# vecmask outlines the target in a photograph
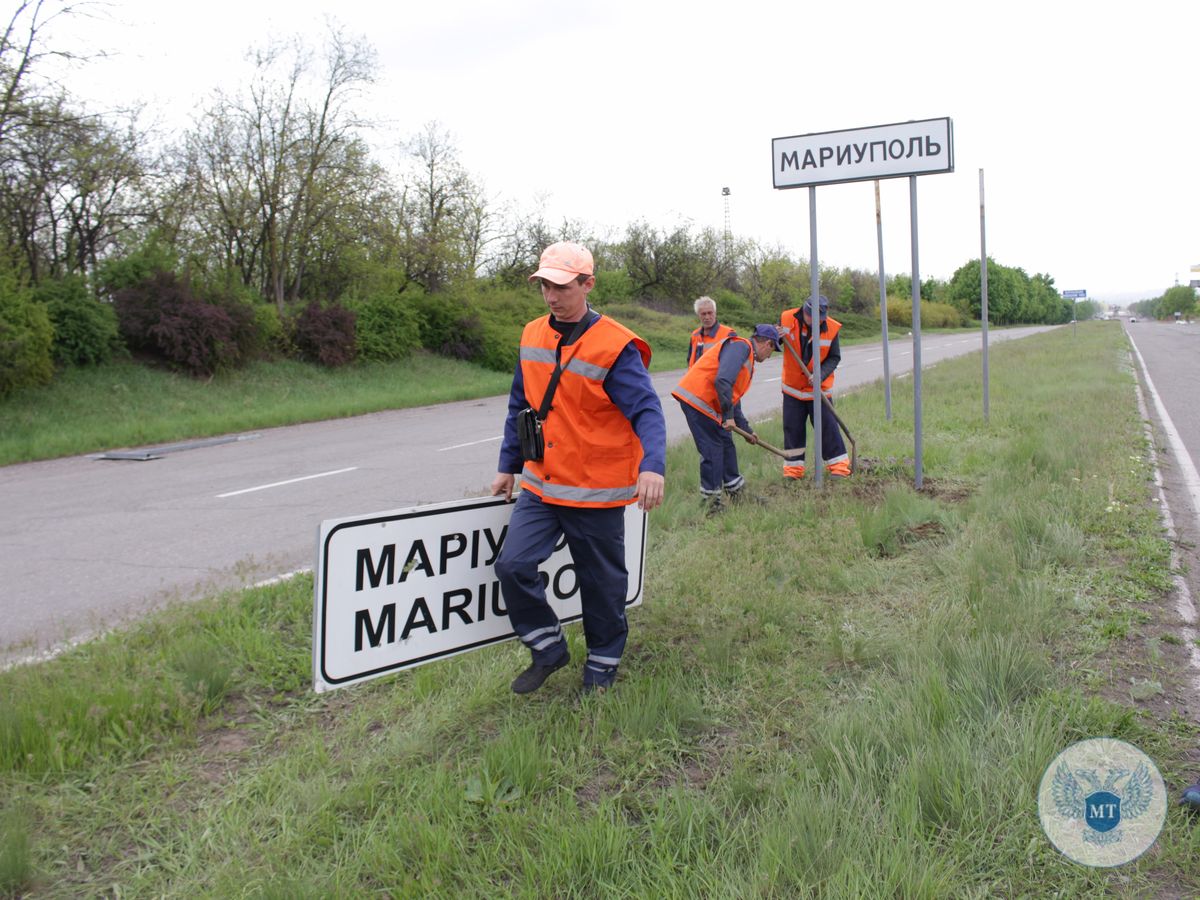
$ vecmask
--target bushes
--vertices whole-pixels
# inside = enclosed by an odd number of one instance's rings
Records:
[[[260,352],[268,356],[287,356],[296,355],[289,332],[274,305],[266,303],[259,303],[252,306],[254,327],[259,341]]]
[[[304,359],[332,367],[348,364],[354,360],[356,348],[355,337],[355,314],[344,306],[334,305],[323,307],[315,302],[309,304],[295,320],[294,342]]]
[[[198,377],[211,376],[219,370],[237,366],[246,360],[248,347],[254,343],[253,327],[254,313],[244,304],[231,299],[219,304],[207,302],[195,296],[189,284],[170,272],[160,271],[139,283],[115,291],[114,302],[120,331],[130,348],[161,358],[169,364]]]
[[[873,319],[871,316],[847,311],[838,310],[830,312],[832,316],[842,324],[840,335],[843,339],[851,339],[868,338],[877,340],[881,338],[881,327],[877,311]]]
[[[484,344],[484,330],[478,316],[462,295],[419,295],[415,300],[416,307],[420,314],[420,332],[422,345],[433,352],[456,359],[469,360],[476,358]]]
[[[596,273],[596,283],[590,298],[593,305],[598,305],[627,302],[633,299],[633,289],[632,280],[624,269],[618,270],[603,270]]]
[[[731,290],[720,288],[712,292],[712,297],[717,304],[718,318],[719,322],[730,325],[736,330],[743,334],[749,333],[758,322],[755,312],[751,307],[749,301],[741,295]],[[777,321],[778,317],[772,317]]]
[[[101,297],[113,298],[118,291],[142,284],[160,272],[173,272],[178,262],[167,246],[153,236],[139,248],[123,257],[106,260],[97,270],[97,284]]]
[[[53,374],[52,352],[53,330],[48,313],[42,305],[35,302],[27,290],[21,287],[15,275],[9,272],[0,272],[0,398],[6,397],[17,390],[49,382]]]
[[[956,308],[948,304],[922,301],[920,307],[922,327],[941,328],[965,327],[971,323],[968,318]],[[912,324],[912,307],[911,300],[905,300],[889,297],[888,302],[887,316],[889,324],[910,328]]]
[[[111,305],[98,302],[91,296],[83,279],[77,275],[60,280],[45,282],[34,289],[34,298],[45,306],[53,328],[52,356],[59,365],[96,365],[107,361],[122,347],[116,314]]]
[[[464,294],[464,301],[469,304],[480,325],[480,342],[472,361],[495,371],[513,372],[518,359],[521,333],[526,323],[546,313],[547,309],[538,289],[528,286],[516,288],[488,284]]]
[[[407,358],[412,350],[421,344],[421,317],[411,302],[402,295],[380,293],[359,299],[350,299],[346,306],[354,313],[357,356],[363,360],[393,361]]]

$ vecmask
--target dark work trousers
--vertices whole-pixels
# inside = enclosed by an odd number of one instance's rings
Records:
[[[783,418],[784,446],[790,448],[805,448],[807,441],[807,424],[812,420],[813,408],[813,400],[803,400],[783,394]],[[825,465],[848,457],[843,439],[829,403],[823,399],[821,407],[822,411],[822,458]],[[791,467],[803,467],[805,463],[804,456],[784,460],[785,472]]]
[[[683,401],[679,401],[700,456],[700,489],[702,495],[709,496],[720,493],[723,487],[731,492],[739,490],[744,485],[744,477],[740,474],[732,434],[716,422]]]
[[[546,588],[538,567],[549,558],[564,534],[572,557],[582,605],[582,617],[588,655],[584,670],[584,684],[608,685],[613,680],[625,646],[628,630],[625,613],[628,578],[624,546],[624,508],[581,508],[545,503],[531,490],[520,491],[500,554],[494,565],[513,630],[531,651],[533,664],[550,665],[559,661],[568,650],[560,621],[546,598]]]

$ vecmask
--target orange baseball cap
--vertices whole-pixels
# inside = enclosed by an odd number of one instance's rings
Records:
[[[589,250],[578,243],[563,241],[550,245],[541,253],[539,269],[529,277],[530,282],[543,278],[556,284],[563,285],[573,280],[579,275],[592,275],[594,271],[593,257]]]

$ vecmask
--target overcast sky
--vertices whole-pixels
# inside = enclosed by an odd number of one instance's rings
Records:
[[[216,86],[235,87],[247,49],[273,36],[320,35],[330,15],[349,33],[365,36],[378,51],[381,77],[364,107],[382,123],[374,143],[386,148],[435,119],[452,134],[463,162],[498,202],[581,220],[613,238],[635,219],[666,229],[684,222],[723,230],[728,186],[731,230],[808,258],[808,191],[772,189],[771,138],[941,117],[953,119],[955,172],[918,178],[919,274],[946,279],[980,252],[979,171],[985,172],[988,253],[1004,265],[1050,274],[1060,290],[1085,289],[1094,300],[1122,302],[1160,295],[1200,263],[1200,4],[1192,0],[1123,4],[1017,0],[988,7],[930,0],[805,3],[740,0],[711,9],[708,4],[626,0],[452,0],[383,4],[375,0],[207,0],[203,3],[115,0],[105,20],[56,24],[57,33],[115,53],[70,76],[72,89],[103,104],[142,98],[167,125],[182,126]],[[823,265],[878,269],[873,183],[868,182],[817,188],[817,250]],[[912,272],[908,178],[882,182],[885,272]]]

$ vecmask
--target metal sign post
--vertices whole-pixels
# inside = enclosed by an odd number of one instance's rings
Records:
[[[886,281],[884,263],[879,179],[874,182],[878,259],[878,270],[880,294],[880,307],[882,356],[885,397],[885,418],[888,423],[892,420],[889,344],[887,308]]]
[[[916,175],[953,172],[952,122],[949,117],[772,139],[772,163],[773,185],[777,190],[809,186],[811,253],[811,297],[819,304],[819,274],[816,253],[816,212],[815,189],[816,185],[909,176],[910,180],[914,362],[914,463],[916,488],[923,487],[922,454],[920,300],[917,229]],[[816,333],[813,337],[812,376],[814,383],[814,440],[817,446],[816,484],[820,484],[822,472],[820,416],[821,412],[820,363]],[[819,308],[814,311],[815,332],[819,331]],[[881,292],[884,292],[881,254]]]
[[[821,451],[821,405],[824,401],[821,389],[821,265],[817,261],[817,185],[809,185],[809,295],[812,300],[812,325],[809,331],[809,367],[812,373],[809,379],[812,384],[812,449],[816,450],[812,456],[812,484],[821,487],[824,483],[824,455]],[[804,305],[800,309],[800,323],[804,323]]]
[[[916,176],[910,176],[910,213],[912,272],[913,381],[914,387],[914,487],[919,490],[923,487],[923,432],[921,328],[920,311],[920,289],[918,237],[917,188]]]
[[[1068,299],[1072,301],[1072,317],[1073,335],[1076,334],[1076,319],[1077,321],[1076,306],[1077,302],[1081,299],[1086,299],[1088,292],[1084,289],[1072,290],[1063,291],[1062,295],[1064,299]]]
[[[984,172],[982,167],[979,171],[981,262],[981,310],[982,338],[983,416],[986,423],[989,419],[989,369],[988,350],[989,346],[988,333],[989,322],[988,301],[988,283],[985,216],[984,185]]]
[[[813,428],[814,456],[812,466],[814,485],[819,488],[823,485],[823,454],[822,405],[825,401],[821,385],[820,333],[821,327],[819,292],[820,281],[817,248],[816,186],[809,186],[810,267],[810,296],[813,306],[810,333],[810,364],[813,399]],[[801,322],[803,322],[803,305],[801,311]]]

